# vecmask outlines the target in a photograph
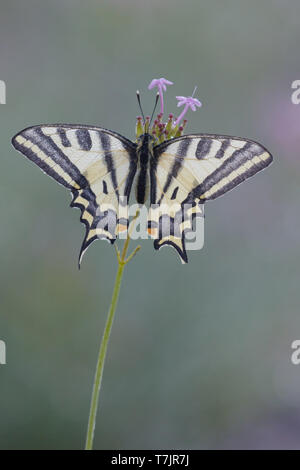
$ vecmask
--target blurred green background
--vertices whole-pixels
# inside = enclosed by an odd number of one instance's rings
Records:
[[[1,4],[0,31],[0,78],[7,84],[7,104],[0,105],[1,176],[0,338],[7,344],[7,365],[0,366],[0,449],[70,449],[83,448],[95,365],[117,266],[114,250],[106,243],[98,241],[86,253],[80,273],[77,268],[77,258],[84,232],[77,210],[69,209],[70,194],[14,150],[9,139],[22,128],[41,123],[83,123],[111,128],[133,139],[135,118],[138,113],[135,92],[139,87],[147,114],[151,110],[154,94],[146,90],[151,78],[164,76],[175,83],[167,92],[167,112],[176,112],[175,95],[189,95],[197,84],[197,96],[204,105],[197,113],[189,113],[188,131],[228,134],[251,138],[264,144],[274,155],[274,165],[222,198],[206,204],[205,243],[202,251],[189,252],[189,264],[183,267],[171,247],[155,253],[151,241],[143,241],[141,252],[127,268],[108,353],[94,445],[99,449],[204,448],[208,449],[269,448],[300,448],[300,366],[291,365],[291,342],[300,338],[299,240],[300,162],[300,107],[291,103],[291,81],[299,79],[300,7],[298,0],[232,0],[224,1],[174,0],[50,0],[11,0]]]

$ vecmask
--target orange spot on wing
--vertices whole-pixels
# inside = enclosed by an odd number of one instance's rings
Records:
[[[150,236],[155,236],[157,232],[158,231],[154,228],[147,228],[147,230]]]
[[[127,226],[122,224],[119,224],[118,227],[118,232],[122,232],[127,231]]]

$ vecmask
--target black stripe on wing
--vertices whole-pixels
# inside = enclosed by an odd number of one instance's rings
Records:
[[[189,147],[191,143],[191,141],[187,139],[185,139],[180,142],[178,150],[178,157],[175,159],[173,164],[167,176],[167,178],[163,188],[163,191],[159,200],[157,203],[160,204],[165,194],[169,188],[173,179],[177,179],[176,178],[179,172],[182,167],[184,160],[185,157],[187,156]],[[156,189],[156,180],[154,180],[155,187]]]
[[[224,161],[220,167],[219,167],[205,178],[200,184],[191,191],[188,197],[188,200],[194,200],[198,198],[203,202],[210,199],[214,199],[226,193],[247,179],[251,177],[271,164],[273,157],[266,149],[256,142],[248,141],[243,148],[235,150],[231,156],[231,157]]]
[[[92,141],[91,139],[89,130],[84,128],[79,128],[81,129],[76,130],[76,136],[81,149],[87,151],[88,151],[91,149],[92,145]]]
[[[105,152],[105,160],[107,168],[107,171],[110,173],[111,177],[112,184],[118,198],[119,198],[118,183],[116,177],[116,171],[114,166],[114,162],[112,154],[110,141],[109,136],[103,133],[100,138],[101,138],[101,143],[103,148]]]
[[[12,139],[12,143],[15,148],[40,167],[44,172],[69,189],[78,188],[84,188],[88,187],[88,182],[79,170],[53,141],[50,137],[44,134],[40,126],[36,126],[24,130],[18,134]],[[62,128],[59,133],[62,139],[66,142],[66,136],[63,136]]]

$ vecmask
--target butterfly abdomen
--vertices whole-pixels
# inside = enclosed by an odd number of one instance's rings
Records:
[[[153,155],[153,138],[149,134],[145,134],[140,137],[137,148],[138,169],[136,187],[136,198],[138,204],[144,204],[147,198],[149,185],[149,163],[151,155]]]

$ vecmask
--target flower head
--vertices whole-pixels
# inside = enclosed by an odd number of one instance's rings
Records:
[[[157,87],[160,96],[161,110],[162,115],[164,110],[163,92],[166,91],[167,87],[167,85],[171,85],[174,83],[164,78],[160,78],[158,79],[153,79],[150,83],[148,87],[149,90],[155,88],[153,87]]]
[[[157,79],[153,79],[148,86],[148,89],[152,89],[157,86],[161,104],[161,109],[153,123],[151,126],[153,116],[155,111],[155,107],[150,120],[149,116],[142,121],[142,119],[139,115],[137,118],[136,127],[136,142],[140,136],[147,133],[151,134],[154,138],[156,144],[182,136],[184,130],[188,121],[184,117],[189,108],[190,109],[195,112],[197,108],[202,106],[200,101],[194,97],[197,87],[195,87],[193,94],[187,97],[183,96],[177,96],[178,103],[177,106],[185,106],[178,118],[176,119],[173,114],[169,114],[166,120],[163,117],[164,106],[163,99],[163,94],[166,90],[168,86],[174,83],[164,78]],[[155,106],[156,108],[157,99]]]
[[[161,79],[153,79],[149,85],[148,88],[149,90],[157,86],[159,90],[160,87],[163,91],[166,91],[167,88],[166,85],[171,85],[174,83],[164,78],[159,78]]]
[[[194,94],[196,90],[196,88],[195,88],[192,96],[187,97],[181,96],[175,96],[178,101],[177,107],[183,106],[184,105],[185,106],[183,110],[175,122],[175,125],[177,125],[185,115],[189,108],[193,111],[196,111],[196,108],[202,106],[202,103],[197,99],[193,97]]]
[[[193,110],[191,111],[196,111],[196,106],[201,108],[202,104],[198,99],[191,97],[176,96],[176,99],[179,100],[177,107],[179,107],[183,105],[187,105]]]

